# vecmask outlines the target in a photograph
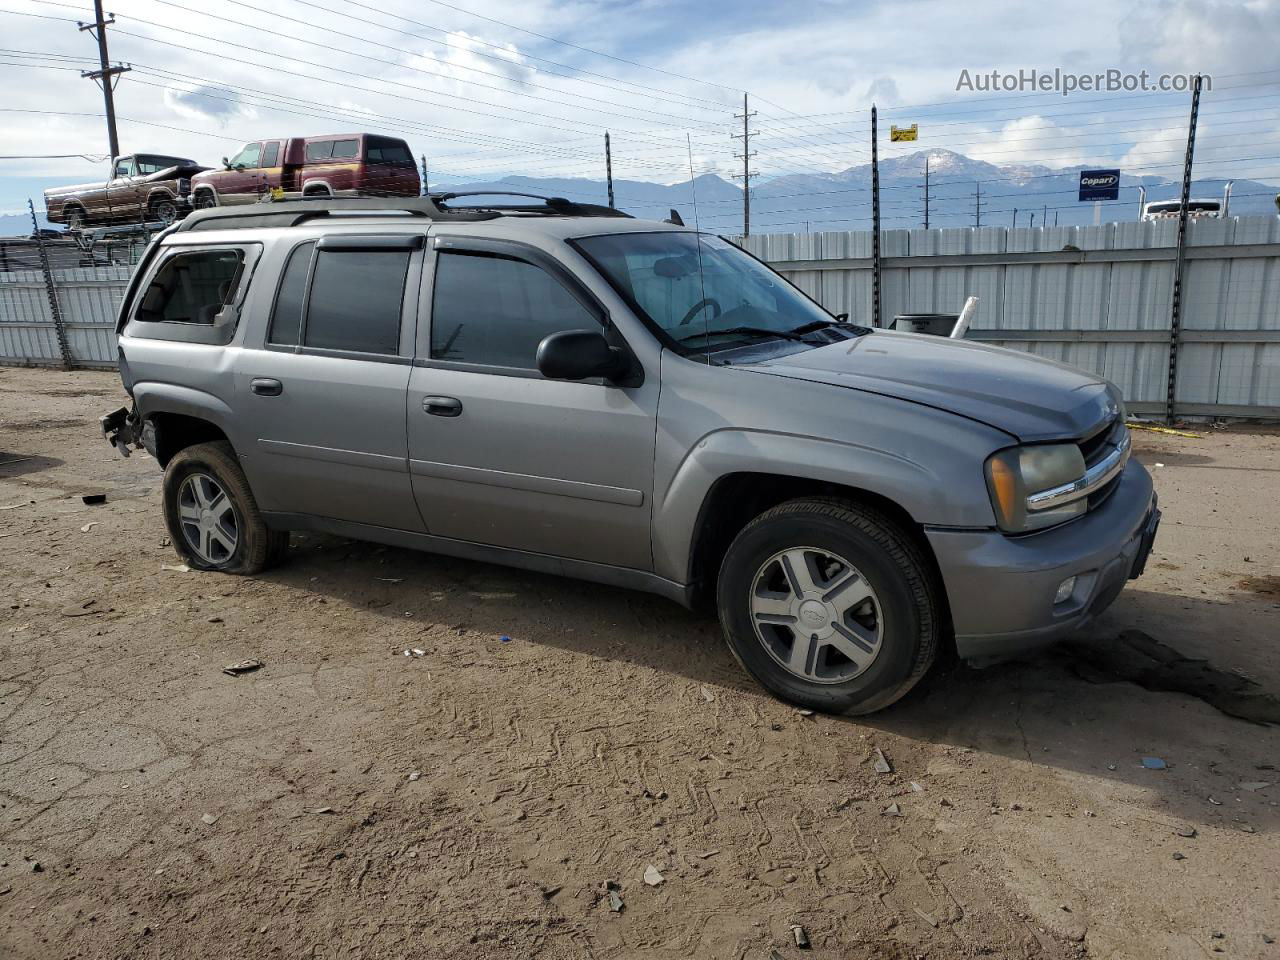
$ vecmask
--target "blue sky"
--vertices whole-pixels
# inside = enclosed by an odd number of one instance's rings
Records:
[[[1186,95],[960,95],[954,88],[961,69],[1199,72],[1215,75],[1215,90],[1205,98],[1201,144],[1205,170],[1280,182],[1280,145],[1275,140],[1280,102],[1280,0],[1085,0],[1055,5],[970,1],[676,3],[669,0],[473,0],[452,4],[434,0],[223,0],[117,0],[112,57],[135,64],[116,90],[122,148],[189,155],[210,164],[251,138],[362,129],[398,132],[430,160],[434,181],[509,174],[601,177],[600,140],[606,128],[613,134],[616,177],[672,182],[688,178],[687,135],[697,172],[734,173],[742,90],[752,94],[758,170],[763,177],[842,169],[867,160],[867,109],[874,98],[884,112],[883,124],[920,122],[923,138],[911,147],[883,145],[886,153],[942,146],[999,164],[1117,164],[1141,173],[1176,173],[1185,131]],[[90,17],[88,0],[11,0],[0,14],[0,87],[6,137],[0,168],[0,213],[15,212],[47,185],[94,179],[107,170],[101,159],[22,159],[47,154],[106,154],[100,92],[78,72],[92,66],[93,43],[72,21]]]

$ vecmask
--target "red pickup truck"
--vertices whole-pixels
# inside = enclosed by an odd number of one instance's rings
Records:
[[[392,196],[418,196],[422,185],[413,156],[404,140],[365,133],[300,138],[270,139],[248,143],[232,158],[223,158],[223,169],[210,170],[192,178],[192,204],[196,209],[257,201],[266,197],[293,199],[313,197]]]

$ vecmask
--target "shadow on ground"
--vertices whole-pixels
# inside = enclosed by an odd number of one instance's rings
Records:
[[[909,739],[966,747],[1038,765],[1060,768],[1153,790],[1166,811],[1193,822],[1226,824],[1243,810],[1233,800],[1240,782],[1280,780],[1270,766],[1280,754],[1280,734],[1260,721],[1280,722],[1280,701],[1272,689],[1179,652],[1177,636],[1154,637],[1124,626],[1145,598],[1125,595],[1108,615],[1105,628],[1026,660],[975,670],[963,664],[945,664],[899,704],[873,716],[848,719],[851,731],[879,730]],[[427,627],[439,625],[558,648],[576,654],[642,665],[698,682],[767,697],[731,658],[712,615],[691,612],[658,597],[496,566],[321,536],[295,534],[290,562],[264,577],[288,588],[334,599],[396,619],[413,618]],[[1280,809],[1263,804],[1238,823],[1245,829],[1280,829]],[[1213,620],[1225,604],[1182,597],[1183,618]],[[464,621],[441,623],[434,613],[447,595],[451,610],[466,608]],[[1167,768],[1156,772],[1142,766],[1142,756],[1161,757]],[[1217,757],[1207,764],[1182,762],[1191,755]]]

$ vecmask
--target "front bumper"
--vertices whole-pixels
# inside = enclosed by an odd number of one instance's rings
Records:
[[[1055,642],[1084,627],[1115,600],[1128,580],[1142,574],[1160,518],[1151,478],[1143,466],[1131,458],[1111,496],[1096,509],[1080,519],[1043,532],[1012,538],[995,531],[960,531],[937,528],[925,529],[941,570],[950,605],[958,653],[964,658],[1010,655]],[[1078,578],[1070,595],[1061,603],[1054,602],[1060,584],[1071,576]]]

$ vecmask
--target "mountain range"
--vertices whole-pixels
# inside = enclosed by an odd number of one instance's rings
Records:
[[[1080,166],[1056,169],[1034,165],[998,166],[948,150],[935,149],[883,160],[879,165],[883,230],[923,226],[926,157],[929,169],[930,227],[966,227],[980,225],[1014,225],[1029,226],[1045,224],[1080,225],[1093,223],[1094,203],[1076,201]],[[751,195],[751,232],[756,233],[810,232],[870,229],[871,223],[871,166],[865,163],[840,171],[793,174],[756,182]],[[738,185],[712,173],[671,185],[630,179],[614,181],[616,206],[644,219],[663,219],[675,208],[685,221],[724,234],[739,234],[742,227],[742,191]],[[608,203],[605,180],[574,178],[506,176],[484,179],[430,184],[432,191],[476,192],[515,191],[601,204]],[[1136,220],[1139,212],[1139,187],[1145,187],[1147,201],[1177,198],[1181,184],[1160,177],[1121,175],[1120,200],[1102,203],[1101,222]],[[1274,215],[1279,187],[1251,180],[1236,180],[1229,212],[1238,215]],[[0,216],[0,236],[29,235],[30,221],[26,216]],[[1191,191],[1194,198],[1222,198],[1225,183],[1221,180],[1195,180]]]

